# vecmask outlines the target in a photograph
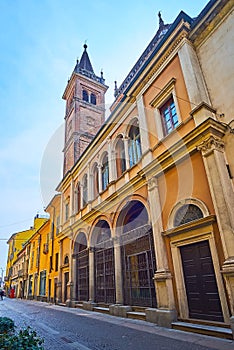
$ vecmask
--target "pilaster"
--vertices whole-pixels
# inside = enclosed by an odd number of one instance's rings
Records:
[[[192,103],[192,106],[197,105],[204,101],[208,104],[210,104],[209,96],[207,91],[202,73],[198,59],[195,51],[191,44],[187,41],[185,41],[183,46],[180,49],[178,53],[185,83],[190,102]]]
[[[115,237],[113,241],[114,241],[114,249],[115,269],[115,277],[116,297],[116,304],[123,304],[123,290],[122,271],[121,254],[121,250],[119,237]]]
[[[233,213],[234,207],[234,195],[230,178],[227,170],[224,153],[224,142],[219,138],[212,135],[203,141],[198,147],[202,154],[211,194],[215,210],[222,246],[224,257],[224,261],[221,271],[225,280],[232,315],[234,316],[234,237],[234,217]]]
[[[94,302],[95,296],[95,282],[94,265],[94,248],[90,247],[89,250],[89,300],[90,302]]]
[[[168,264],[167,255],[165,244],[162,234],[163,230],[161,215],[161,207],[158,186],[157,178],[153,177],[148,180],[148,196],[150,207],[150,214],[152,226],[154,241],[154,246],[156,258],[156,271],[154,277],[155,284],[157,297],[157,307],[169,310],[175,309],[174,295],[173,290],[172,281],[172,277],[170,272],[168,268]]]

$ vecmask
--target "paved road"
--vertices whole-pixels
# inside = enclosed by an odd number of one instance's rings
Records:
[[[12,318],[18,327],[30,326],[37,330],[38,334],[45,339],[45,349],[68,350],[76,349],[81,350],[146,350],[150,349],[155,350],[206,350],[211,349],[234,350],[234,342],[229,340],[225,340],[173,330],[164,329],[150,323],[142,321],[120,318],[93,312],[77,309],[73,309],[45,303],[5,298],[0,304],[0,316],[6,316]]]

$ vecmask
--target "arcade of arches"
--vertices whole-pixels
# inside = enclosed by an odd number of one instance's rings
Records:
[[[154,245],[152,230],[147,211],[144,205],[139,200],[133,200],[126,204],[118,216],[116,228],[112,229],[106,220],[100,219],[93,228],[89,241],[85,232],[81,232],[77,235],[74,247],[73,257],[75,270],[75,281],[74,296],[77,301],[85,301],[92,300],[97,303],[101,303],[110,304],[119,303],[127,305],[132,305],[150,307],[156,307],[156,297],[153,277],[156,270],[156,263]]]

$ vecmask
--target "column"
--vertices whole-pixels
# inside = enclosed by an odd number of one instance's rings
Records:
[[[88,167],[87,178],[87,185],[88,187],[87,192],[88,190],[87,196],[87,200],[88,202],[92,201],[93,198],[92,193],[93,193],[92,190],[92,177],[93,177],[90,172],[90,164],[88,164],[87,169]]]
[[[123,139],[124,145],[125,155],[126,165],[126,169],[129,169],[130,168],[129,157],[129,138],[128,136],[124,136]]]
[[[139,117],[139,124],[141,141],[142,155],[144,156],[145,153],[149,151],[150,147],[149,136],[149,132],[147,124],[146,116],[145,112],[145,108],[143,98],[143,96],[139,96],[141,97],[138,97],[136,102],[137,104],[138,113]],[[147,162],[146,165],[151,159],[151,157],[150,157]]]
[[[73,267],[73,233],[72,228],[69,237],[70,235],[70,239],[69,258],[69,262],[70,266],[69,271],[69,281],[67,285],[68,286],[67,291],[67,296],[66,305],[70,307],[74,307],[75,305],[74,286],[74,271],[75,271]]]
[[[64,202],[63,204],[64,200],[64,195],[65,194],[61,193],[60,206],[60,227],[59,232],[61,232],[62,227],[64,220],[64,204],[63,206]]]
[[[123,304],[123,294],[122,275],[122,271],[121,252],[120,239],[119,237],[115,237],[113,240],[114,244],[114,250],[115,270],[115,277],[116,297],[116,304]]]
[[[109,183],[113,182],[116,178],[115,173],[114,158],[114,154],[112,150],[112,143],[111,139],[108,139],[108,156],[109,172]]]
[[[83,203],[84,205],[83,200],[83,184],[80,183],[80,206],[81,210],[84,206]]]
[[[89,302],[94,302],[95,296],[95,283],[94,268],[95,264],[94,259],[94,249],[95,248],[91,247],[89,249]]]
[[[63,302],[62,301],[62,262],[63,248],[62,244],[63,245],[62,241],[59,241],[59,273],[57,287],[57,298],[56,302],[59,303]]]
[[[162,235],[163,229],[161,214],[162,212],[159,193],[158,187],[158,183],[157,178],[153,177],[148,180],[148,197],[150,205],[150,213],[153,232],[155,253],[156,257],[156,272],[154,277],[155,279],[157,294],[157,299],[158,307],[161,308],[162,307],[171,309],[175,307],[174,302],[174,296],[172,288],[171,278],[171,274],[168,268],[168,262],[166,249],[164,240]]]
[[[100,164],[97,165],[98,171],[98,185],[99,193],[102,192],[102,174],[101,169],[102,171],[102,165]]]
[[[69,208],[70,218],[74,215],[75,211],[74,204],[74,181],[75,180],[71,179],[70,186],[70,199]],[[72,222],[71,223],[72,225]]]
[[[234,325],[234,217],[233,213],[234,209],[234,194],[230,178],[227,170],[224,153],[224,144],[221,139],[212,135],[201,143],[198,147],[202,154],[205,168],[216,215],[222,246],[224,257],[224,262],[222,266],[222,273],[225,280],[229,302],[231,309],[233,327]],[[234,327],[233,332],[234,334]]]

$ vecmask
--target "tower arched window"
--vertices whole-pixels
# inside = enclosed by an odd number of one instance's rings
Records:
[[[82,97],[83,101],[89,102],[89,96],[87,90],[83,90],[82,93]]]
[[[96,95],[93,93],[91,93],[90,100],[91,104],[97,105],[96,104]]]
[[[87,174],[85,174],[83,180],[83,207],[87,204],[88,198],[88,187]]]
[[[197,220],[203,217],[203,214],[200,208],[197,206],[193,204],[185,204],[178,209],[175,215],[174,222],[174,226],[176,227],[187,223],[192,221]]]
[[[105,190],[107,188],[109,181],[109,170],[108,157],[107,152],[103,158],[102,165],[102,190]]]
[[[142,154],[140,136],[140,132],[139,127],[136,122],[135,124],[132,125],[129,131],[129,161],[130,167],[137,163],[140,159]]]
[[[116,163],[117,177],[120,177],[126,169],[125,151],[124,147],[124,143],[122,137],[120,137],[116,145]]]

